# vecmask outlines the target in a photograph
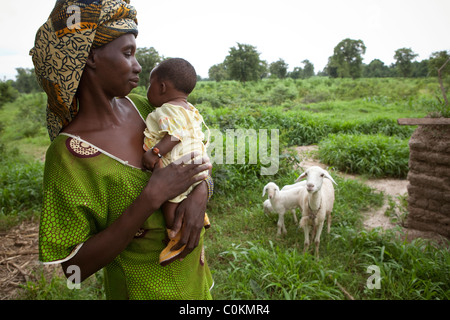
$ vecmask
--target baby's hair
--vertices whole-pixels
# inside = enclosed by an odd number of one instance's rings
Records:
[[[157,76],[159,80],[164,81],[168,81],[172,82],[176,90],[189,94],[192,92],[196,85],[197,79],[197,75],[195,70],[193,66],[187,61],[181,58],[171,58],[161,62],[152,72]]]

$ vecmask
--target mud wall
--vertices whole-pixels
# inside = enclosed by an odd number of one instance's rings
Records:
[[[407,226],[414,229],[426,231],[432,231],[440,234],[450,239],[450,125],[424,125],[417,128],[413,134],[409,142],[410,150],[410,155],[408,179],[408,209]]]

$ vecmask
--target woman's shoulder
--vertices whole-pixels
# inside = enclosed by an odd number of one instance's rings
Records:
[[[60,133],[52,142],[47,150],[46,155],[46,163],[50,164],[54,167],[61,166],[65,166],[67,161],[73,164],[73,158],[88,158],[95,157],[101,154],[100,150],[91,145],[77,137],[70,134],[64,133]]]

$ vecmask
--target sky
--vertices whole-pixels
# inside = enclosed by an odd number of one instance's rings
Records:
[[[417,61],[428,59],[433,52],[450,50],[450,0],[264,0],[189,0],[166,0],[162,1],[144,0],[130,0],[138,13],[139,34],[136,40],[138,47],[154,47],[162,57],[183,57],[192,63],[201,77],[207,78],[209,68],[214,65],[223,62],[230,49],[239,43],[253,45],[260,54],[260,58],[270,63],[283,59],[288,65],[288,70],[292,71],[296,67],[303,67],[302,61],[308,59],[314,66],[316,72],[323,70],[336,45],[346,38],[363,41],[367,49],[362,61],[367,64],[378,58],[387,65],[395,62],[393,53],[400,48],[409,48],[418,55]],[[0,80],[15,79],[17,67],[33,68],[29,51],[32,47],[37,29],[46,21],[56,1],[17,0],[13,1],[3,1],[0,13]]]

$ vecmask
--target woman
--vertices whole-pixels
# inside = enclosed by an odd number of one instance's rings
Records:
[[[158,265],[159,253],[164,247],[165,233],[164,219],[158,208],[166,201],[174,197],[205,177],[197,174],[212,167],[210,163],[182,165],[172,165],[154,170],[152,174],[142,170],[142,144],[145,118],[151,109],[144,99],[126,97],[137,84],[141,67],[135,58],[137,29],[136,13],[129,1],[111,0],[96,1],[92,0],[66,1],[57,2],[47,22],[38,30],[34,47],[31,51],[38,79],[48,96],[47,120],[51,144],[47,152],[44,176],[44,200],[40,230],[40,260],[46,263],[61,263],[66,276],[71,275],[71,270],[79,270],[81,281],[104,267],[105,291],[107,299],[211,299],[212,278],[203,253],[203,222],[210,184],[202,182],[180,206],[174,229],[180,229],[183,220],[183,234],[179,247],[186,245],[186,249],[180,254],[181,260],[164,267]]]

